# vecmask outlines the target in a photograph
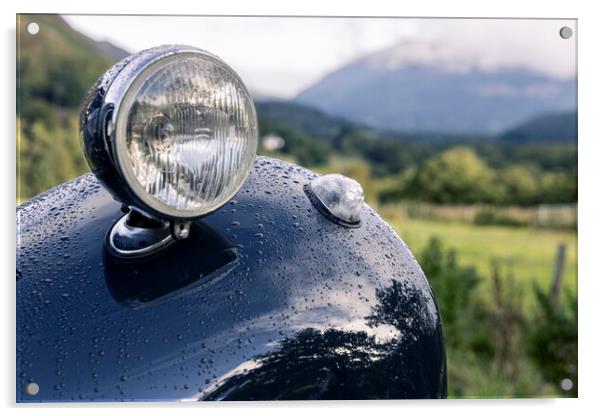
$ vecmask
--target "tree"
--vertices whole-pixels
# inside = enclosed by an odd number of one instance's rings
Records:
[[[411,192],[420,199],[424,199],[438,203],[471,203],[492,200],[491,186],[494,175],[490,168],[483,162],[471,148],[461,146],[450,149],[426,161],[418,170]]]
[[[513,165],[502,170],[499,176],[500,182],[504,189],[504,202],[523,204],[532,204],[537,200],[538,186],[536,177],[531,170],[524,166],[518,165]]]
[[[72,115],[62,122],[56,122],[49,126],[44,121],[37,121],[29,125],[21,119],[18,124],[19,130],[17,153],[17,198],[22,199],[27,199],[58,184],[69,180],[87,171],[88,169],[80,149],[78,138],[78,123],[76,115]]]

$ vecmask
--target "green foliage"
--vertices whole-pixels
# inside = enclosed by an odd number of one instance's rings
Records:
[[[17,161],[17,199],[23,200],[84,173],[87,167],[81,153],[78,137],[78,114],[83,97],[98,77],[111,66],[112,61],[95,51],[91,40],[71,29],[58,15],[20,15],[18,19],[17,94]],[[26,26],[33,21],[39,24],[40,32],[34,36],[27,33]]]
[[[509,164],[499,169],[495,169],[489,166],[472,146],[463,145],[448,149],[434,155],[418,166],[406,169],[406,173],[412,172],[413,178],[400,183],[395,189],[385,189],[379,198],[380,202],[392,202],[396,200],[408,199],[421,200],[439,204],[463,204],[486,203],[501,205],[532,205],[548,203],[563,203],[577,201],[577,185],[576,176],[570,172],[544,172],[535,164]],[[503,218],[493,218],[490,212],[484,212],[477,223],[505,223]]]
[[[77,112],[83,97],[94,81],[112,65],[112,61],[95,51],[87,38],[74,31],[57,15],[20,15],[18,21],[18,32],[17,81],[18,85],[17,108],[23,122],[30,123],[43,118],[49,126],[54,122],[48,119],[48,113],[39,114],[39,102],[46,103],[54,107]],[[41,28],[40,32],[34,36],[28,34],[26,28],[31,21],[37,22]]]
[[[113,63],[93,49],[91,41],[72,29],[57,15],[20,15],[17,24],[18,45],[17,68],[17,196],[19,200],[26,199],[85,172],[87,167],[81,153],[78,137],[78,114],[82,99],[97,78]],[[39,24],[40,32],[34,36],[27,33],[27,25],[33,21]]]
[[[19,142],[17,164],[17,196],[23,198],[31,196],[78,176],[87,171],[87,166],[79,149],[78,134],[78,119],[75,115],[71,115],[61,122],[56,122],[55,126],[49,126],[42,121],[37,121],[30,125],[21,127]]]
[[[563,379],[570,379],[574,385],[570,395],[576,395],[577,390],[577,363],[578,341],[577,297],[569,291],[565,293],[566,304],[554,304],[540,286],[535,283],[534,288],[539,308],[537,316],[532,325],[532,329],[528,339],[528,352],[544,376],[546,380],[558,386]]]
[[[547,173],[543,173],[538,184],[540,188],[538,202],[546,203],[567,202],[577,202],[577,177],[576,173],[566,174],[555,172],[551,172]]]
[[[430,240],[420,256],[420,263],[431,284],[439,307],[446,344],[449,374],[448,379],[450,396],[471,397],[525,397],[558,395],[562,391],[557,387],[561,379],[570,378],[575,384],[577,359],[576,299],[568,295],[569,304],[566,309],[553,307],[547,297],[539,288],[535,288],[539,301],[535,317],[530,317],[523,308],[524,286],[518,284],[513,275],[511,266],[504,271],[500,262],[492,262],[492,281],[491,291],[487,296],[475,289],[484,280],[473,267],[461,266],[456,263],[454,250],[445,250],[437,237]],[[575,395],[576,387],[569,395]]]
[[[473,331],[473,322],[466,317],[474,316],[474,312],[467,314],[467,309],[473,305],[472,299],[475,289],[479,283],[480,279],[473,267],[460,267],[456,261],[456,254],[454,250],[444,251],[441,241],[433,236],[419,257],[421,266],[428,278],[437,299],[439,309],[444,322],[443,329],[448,348],[454,348],[464,344],[470,339],[464,335]]]
[[[418,169],[411,192],[417,197],[438,203],[474,203],[488,198],[489,187],[494,177],[493,173],[489,168],[477,155],[473,150],[467,147],[456,147],[448,150],[430,159]]]
[[[538,184],[531,170],[523,166],[518,165],[515,165],[504,168],[499,174],[499,183],[501,184],[504,193],[503,198],[507,200],[512,199],[519,201],[525,204],[536,202],[533,197],[537,195],[537,190]]]

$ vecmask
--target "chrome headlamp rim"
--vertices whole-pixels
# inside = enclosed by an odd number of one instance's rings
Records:
[[[200,51],[179,50],[175,53],[171,53],[157,58],[144,67],[132,80],[124,91],[118,106],[114,108],[113,119],[114,149],[116,164],[125,180],[139,199],[143,202],[145,206],[170,217],[181,218],[193,218],[203,216],[220,208],[238,192],[248,177],[254,156],[256,152],[256,146],[253,152],[253,157],[241,167],[245,172],[239,183],[220,199],[224,201],[219,203],[215,201],[196,210],[181,210],[173,207],[148,193],[136,178],[132,166],[127,157],[126,128],[127,120],[131,106],[137,95],[139,88],[154,74],[165,66],[188,55],[195,56],[202,55],[204,59],[208,60],[228,73],[238,84],[246,102],[250,103],[253,111],[252,117],[256,117],[253,102],[250,94],[239,77],[230,67],[217,57]]]
[[[197,210],[179,210],[153,197],[144,190],[136,178],[132,177],[131,168],[128,164],[125,146],[126,138],[120,129],[128,114],[124,114],[124,101],[131,93],[138,83],[143,83],[148,75],[159,69],[166,63],[173,59],[178,59],[187,55],[199,55],[224,69],[236,83],[249,106],[249,117],[254,120],[257,128],[257,116],[253,100],[245,84],[231,67],[218,57],[202,49],[185,45],[166,45],[145,50],[130,56],[121,61],[103,75],[92,89],[83,107],[81,124],[82,144],[86,158],[92,170],[99,179],[118,200],[128,206],[151,217],[178,220],[192,220],[208,215],[227,203],[240,189],[250,174],[256,150],[256,145],[240,183],[229,192],[220,204]]]

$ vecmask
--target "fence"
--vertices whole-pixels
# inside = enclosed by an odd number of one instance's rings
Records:
[[[540,205],[533,207],[507,206],[502,207],[481,204],[469,205],[440,205],[418,202],[405,201],[397,204],[384,206],[382,211],[396,211],[410,218],[431,220],[452,221],[484,225],[496,225],[530,226],[540,228],[573,229],[577,227],[577,204]]]

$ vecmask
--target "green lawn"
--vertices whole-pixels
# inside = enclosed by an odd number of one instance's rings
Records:
[[[577,242],[576,233],[572,231],[559,231],[493,226],[478,226],[460,223],[451,223],[403,218],[397,218],[389,221],[401,237],[410,247],[415,255],[418,257],[431,236],[438,236],[446,247],[456,249],[459,264],[475,266],[482,276],[491,278],[491,262],[495,259],[501,261],[505,267],[512,267],[516,280],[529,284],[535,280],[547,289],[551,285],[554,263],[558,244],[562,242],[566,244],[566,253],[564,285],[576,290],[577,282]]]

